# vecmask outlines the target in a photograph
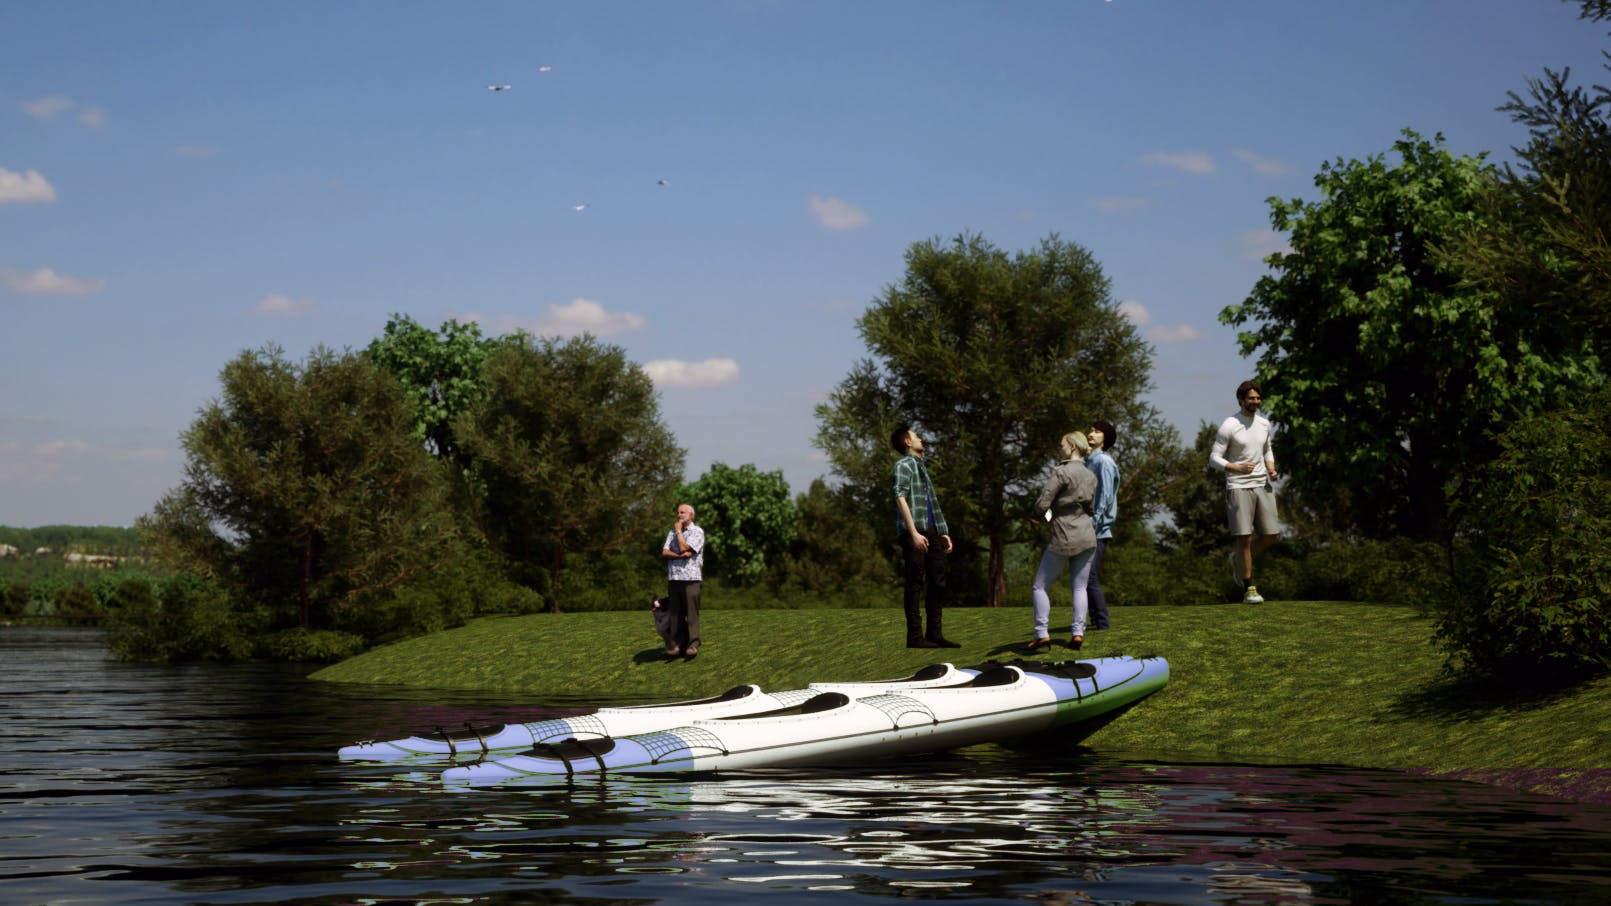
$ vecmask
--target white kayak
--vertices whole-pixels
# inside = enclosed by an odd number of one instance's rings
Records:
[[[825,691],[839,691],[851,695],[863,695],[892,690],[958,683],[971,677],[949,663],[929,665],[906,678],[854,683],[812,684],[809,688],[767,693],[754,684],[735,687],[720,695],[707,699],[651,705],[602,708],[577,716],[524,723],[466,726],[458,729],[437,728],[435,732],[382,741],[364,740],[338,749],[338,758],[350,761],[406,761],[416,762],[472,760],[518,753],[538,745],[574,739],[581,740],[628,736],[681,726],[695,721],[774,711],[796,706]]]
[[[894,755],[932,752],[1023,736],[1057,728],[1097,728],[1169,682],[1168,662],[1161,658],[1108,657],[1050,665],[1023,661],[963,669],[958,680],[894,689],[845,690],[846,684],[822,684],[804,701],[767,712],[691,721],[687,724],[633,735],[571,739],[539,745],[521,754],[493,758],[443,771],[442,780],[447,784],[483,785],[544,782],[582,775],[728,771],[789,765],[850,762]]]

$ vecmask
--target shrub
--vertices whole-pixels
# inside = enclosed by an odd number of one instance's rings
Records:
[[[7,615],[18,616],[26,614],[30,596],[30,589],[27,583],[13,582],[6,585],[3,598],[0,602],[0,612]]]
[[[93,619],[101,614],[101,609],[93,594],[87,586],[81,583],[61,586],[56,592],[52,601],[53,613],[58,617],[70,620],[82,620]]]
[[[171,662],[203,660],[236,661],[251,658],[255,652],[253,641],[268,623],[262,614],[233,610],[223,589],[191,575],[179,575],[164,581],[160,590],[153,597],[148,586],[142,593],[136,579],[123,583],[114,591],[117,606],[110,608],[105,645],[115,658],[128,661]]]
[[[1560,682],[1611,670],[1611,388],[1588,399],[1577,408],[1512,424],[1500,438],[1501,454],[1479,473],[1471,504],[1460,515],[1468,546],[1461,546],[1456,584],[1437,615],[1437,639],[1448,653],[1450,667],[1493,679],[1503,674],[1539,682]]]
[[[339,661],[361,652],[366,646],[364,638],[356,634],[332,630],[313,630],[297,627],[270,634],[263,642],[263,653],[272,660],[284,662],[304,662],[325,663]]]

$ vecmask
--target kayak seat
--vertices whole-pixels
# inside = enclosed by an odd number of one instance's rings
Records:
[[[497,734],[506,729],[504,724],[485,725],[477,727],[466,724],[463,729],[449,730],[438,727],[435,733],[423,737],[429,739],[437,739],[449,742],[455,742],[469,740],[481,740]]]
[[[998,666],[982,671],[962,687],[967,688],[979,688],[1008,685],[1017,682],[1022,673],[1007,666]]]
[[[758,713],[720,717],[716,719],[731,721],[806,715],[827,711],[846,706],[850,701],[849,695],[839,692],[824,692],[816,695],[797,705]]]
[[[943,677],[948,673],[949,665],[945,664],[930,664],[920,669],[910,677],[907,681],[929,681]]]
[[[616,745],[616,741],[609,737],[582,740],[573,738],[554,743],[539,744],[529,753],[537,757],[552,758],[569,762],[579,758],[597,758],[612,751]]]
[[[691,701],[647,705],[627,706],[618,710],[640,710],[644,711],[662,708],[680,708],[695,705],[701,705],[740,700],[758,694],[761,690],[753,684],[748,684],[733,687],[717,696]]]

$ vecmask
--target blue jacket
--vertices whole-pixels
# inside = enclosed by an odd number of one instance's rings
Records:
[[[1097,539],[1111,539],[1117,514],[1117,493],[1120,483],[1120,473],[1116,463],[1106,451],[1098,450],[1086,457],[1085,464],[1097,478],[1097,485],[1092,504],[1092,521]]]

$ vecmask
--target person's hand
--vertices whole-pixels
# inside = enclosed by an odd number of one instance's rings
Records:
[[[945,544],[945,549],[944,553],[948,555],[953,549],[953,543],[951,538],[948,534],[941,536]]]
[[[1277,469],[1272,466],[1267,466],[1267,470],[1270,480],[1273,481],[1279,480],[1280,475]]]
[[[915,533],[912,535],[913,541],[913,545],[915,549],[921,552],[927,552],[929,545],[928,539],[922,534]]]

